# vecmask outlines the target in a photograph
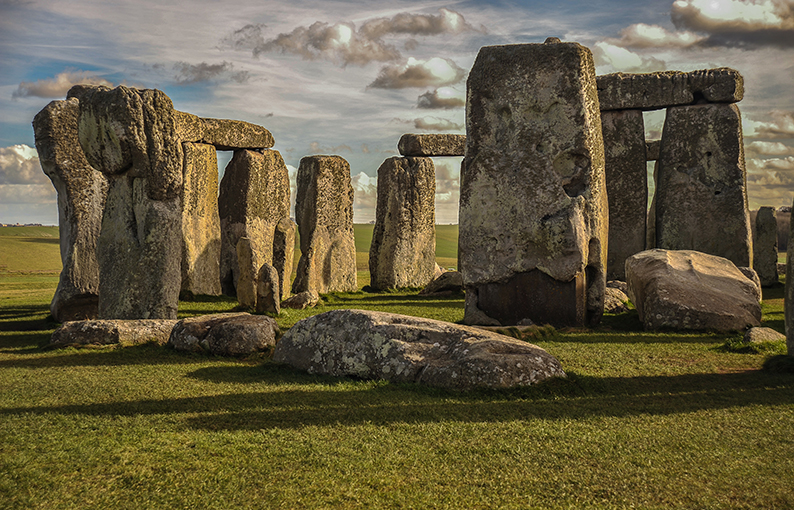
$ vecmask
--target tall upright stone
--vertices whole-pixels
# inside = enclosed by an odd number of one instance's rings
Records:
[[[291,218],[285,217],[277,224],[275,232],[273,248],[273,260],[272,267],[277,271],[280,294],[279,298],[286,299],[289,295],[291,278],[294,265],[295,247],[297,228],[296,224]]]
[[[98,313],[99,271],[96,255],[96,247],[102,220],[102,212],[107,195],[108,183],[104,175],[89,164],[79,143],[78,130],[79,100],[74,97],[63,101],[53,101],[36,115],[33,122],[37,150],[43,171],[50,178],[58,194],[59,231],[62,268],[58,286],[50,305],[51,314],[58,322],[95,319]]]
[[[740,112],[736,104],[702,104],[668,108],[664,125],[660,151],[656,198],[656,247],[669,250],[693,250],[726,258],[739,267],[752,267],[752,240],[747,203],[745,166]]]
[[[393,157],[385,160],[378,170],[376,217],[369,254],[370,286],[377,289],[387,289],[409,287],[424,287],[433,279],[435,271],[435,171],[432,159],[425,157]]]
[[[301,255],[292,289],[293,293],[312,291],[323,293],[335,291],[352,292],[357,290],[356,258],[353,225],[353,206],[354,192],[351,182],[349,162],[338,156],[307,156],[302,159],[298,168],[295,213],[299,230]]]
[[[753,267],[758,275],[762,286],[768,287],[780,282],[777,268],[778,252],[776,210],[772,207],[761,207],[755,216],[755,228],[753,231]]]
[[[794,356],[794,278],[788,277],[794,274],[794,243],[790,242],[787,246],[786,275],[785,284],[784,309],[785,331],[787,339],[787,352],[788,356]],[[789,239],[794,239],[794,222],[790,222]]]
[[[218,208],[218,178],[217,153],[214,146],[205,144],[185,142],[183,146],[184,158],[182,208],[182,231],[181,292],[190,295],[217,295],[221,294],[220,277],[220,248],[221,244],[220,223]]]
[[[88,162],[107,176],[109,185],[97,247],[97,257],[99,265],[99,290],[98,317],[102,319],[175,319],[181,282],[180,263],[182,251],[182,217],[183,153],[178,134],[176,114],[170,99],[162,91],[133,89],[121,86],[116,88],[75,86],[68,95],[79,99],[78,137]]]
[[[629,257],[644,250],[646,241],[646,218],[648,203],[647,184],[646,145],[642,110],[617,110],[601,112],[601,120],[604,143],[606,186],[609,200],[609,221],[607,271],[607,279],[625,281],[625,261]]]
[[[592,55],[588,49],[576,43],[556,43],[550,38],[547,43],[484,47],[479,52],[467,82],[467,145],[461,178],[459,264],[466,289],[465,323],[516,324],[525,320],[562,326],[598,323],[603,313],[606,269],[608,216],[602,132]]]
[[[273,247],[277,225],[285,218],[289,218],[289,208],[290,194],[288,170],[279,152],[270,149],[262,152],[247,150],[237,150],[227,166],[220,185],[219,209],[221,221],[221,253],[220,272],[223,293],[235,295],[239,271],[236,247],[240,238],[246,237],[250,240],[254,265],[258,268],[267,263],[273,265]]]

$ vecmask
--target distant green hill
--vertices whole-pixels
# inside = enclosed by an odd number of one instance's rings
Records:
[[[14,226],[12,227],[0,227],[0,237],[51,237],[58,238],[59,234],[58,226],[24,226],[18,227]]]

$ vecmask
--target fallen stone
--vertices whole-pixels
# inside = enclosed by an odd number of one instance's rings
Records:
[[[746,181],[741,119],[737,106],[732,104],[702,104],[668,109],[663,131],[655,198],[656,247],[668,250],[693,250],[726,258],[738,266],[751,266],[752,240],[747,204]]]
[[[309,156],[302,158],[298,169],[295,213],[299,231],[301,255],[292,288],[293,294],[311,290],[320,293],[335,292],[353,292],[358,291],[355,247],[353,225],[353,208],[354,192],[351,182],[350,167],[347,161],[338,156]]]
[[[656,249],[642,252],[629,258],[626,263],[628,294],[635,307],[646,330],[669,328],[677,330],[715,330],[720,331],[743,330],[748,326],[760,326],[761,308],[756,294],[757,288],[733,263],[726,259],[693,251],[672,251]]]
[[[478,387],[505,388],[535,384],[553,377],[564,377],[565,373],[557,360],[540,347],[495,333],[433,320],[380,312],[356,310],[333,310],[300,321],[288,331],[275,347],[274,360],[314,374],[321,374],[417,383],[440,387],[466,390]]]
[[[556,326],[578,326],[598,323],[603,313],[608,224],[603,145],[592,55],[588,49],[576,43],[547,43],[482,47],[467,81],[467,149],[461,172],[459,266],[466,288],[465,324],[480,324],[484,316],[503,325],[514,325],[524,319]]]
[[[268,264],[264,264],[259,271],[256,282],[256,309],[257,313],[263,313],[268,312],[278,315],[280,312],[281,296],[279,284],[279,275],[277,270],[272,266]]]
[[[163,345],[167,343],[169,337],[177,321],[165,319],[140,319],[138,320],[99,320],[67,321],[53,333],[49,347],[63,347],[75,345],[113,345],[132,346],[152,342]]]
[[[285,308],[298,309],[312,308],[318,304],[320,300],[319,295],[313,291],[304,291],[282,301],[281,306]]]
[[[269,347],[275,345],[279,329],[274,319],[264,316],[245,313],[224,313],[189,318],[181,320],[175,325],[168,341],[168,345],[179,351],[206,352],[220,356],[237,356],[246,355],[265,350]]]
[[[394,157],[385,160],[378,170],[376,215],[369,255],[370,287],[381,290],[425,286],[432,280],[435,270],[435,169],[432,159],[423,157]]]
[[[626,294],[617,288],[607,287],[605,291],[605,313],[611,313],[616,314],[626,312],[629,310],[628,305],[629,298]]]
[[[753,230],[753,267],[757,273],[762,286],[767,287],[771,286],[779,282],[779,275],[777,269],[778,250],[777,231],[777,222],[774,208],[770,207],[761,207],[758,212],[755,219],[755,227]]]
[[[442,292],[457,293],[463,292],[464,288],[463,283],[463,279],[461,273],[457,271],[447,271],[442,273],[425,287],[419,294],[422,295],[430,295],[437,294]]]
[[[98,313],[99,270],[96,254],[96,245],[102,221],[102,212],[107,196],[108,182],[104,175],[89,164],[79,143],[78,130],[79,102],[75,97],[64,101],[52,101],[34,117],[33,124],[37,150],[42,169],[52,182],[58,194],[59,235],[62,266],[58,286],[50,304],[50,310],[56,321],[62,322],[97,318]]]
[[[734,103],[743,99],[743,78],[738,71],[728,68],[716,68],[689,72],[669,71],[640,74],[615,73],[596,77],[601,111],[631,109],[652,110],[681,105],[691,105],[701,101],[712,103]]]
[[[765,327],[752,327],[747,330],[744,336],[744,341],[748,343],[759,343],[770,342],[785,341],[787,336],[771,328]]]
[[[415,157],[460,156],[465,156],[466,135],[444,134],[404,134],[400,139],[398,145],[399,153],[404,156]]]
[[[646,152],[646,161],[653,161],[658,160],[660,149],[661,139],[654,140],[645,140]]]

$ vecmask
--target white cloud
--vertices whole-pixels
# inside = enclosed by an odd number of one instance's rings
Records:
[[[780,142],[754,141],[748,144],[745,144],[745,155],[749,157],[765,155],[770,156],[783,156],[791,154],[794,154],[794,147],[789,146]]]
[[[452,87],[442,87],[432,91],[428,91],[418,97],[417,104],[417,108],[432,109],[445,109],[460,108],[465,106],[465,93]]]
[[[621,31],[621,37],[617,39],[608,39],[609,43],[622,47],[645,48],[684,48],[692,46],[706,39],[706,37],[689,31],[671,32],[664,28],[658,25],[651,25],[640,23],[631,25]]]
[[[351,182],[354,189],[354,221],[357,223],[366,223],[375,219],[375,215],[377,202],[377,178],[361,172],[351,177]]]
[[[666,68],[666,63],[653,57],[644,57],[625,48],[603,41],[595,43],[592,51],[596,66],[605,66],[614,71],[635,72],[648,72],[662,70]]]
[[[431,131],[459,131],[464,129],[464,125],[455,123],[449,120],[435,117],[414,118],[414,127],[417,129]]]
[[[209,64],[205,61],[198,64],[190,64],[186,62],[178,62],[173,66],[177,73],[175,76],[176,83],[180,85],[186,85],[214,80],[224,78],[229,79],[238,83],[245,83],[250,77],[249,71],[234,71],[234,64],[224,61],[219,64]]]
[[[426,87],[431,86],[440,87],[459,83],[466,75],[465,71],[450,59],[436,57],[425,60],[416,59],[412,57],[402,64],[389,65],[382,68],[378,76],[369,86],[374,88],[395,89],[413,87]]]
[[[42,170],[36,150],[24,144],[8,147],[0,148],[0,184],[5,185],[32,184],[49,184],[50,180]]]
[[[789,138],[794,137],[794,112],[790,112],[778,110],[772,110],[767,116],[772,119],[768,121],[757,121],[746,118],[743,121],[743,130],[746,137],[750,138],[754,137],[763,138]]]
[[[56,197],[56,191],[51,184],[0,184],[0,203],[5,204],[27,204],[32,203],[51,204],[55,205]]]
[[[44,79],[33,82],[21,82],[16,91],[13,92],[13,97],[25,97],[32,96],[46,98],[64,98],[71,87],[78,84],[113,86],[111,82],[92,73],[85,71],[74,70],[76,71],[65,71],[50,79]]]

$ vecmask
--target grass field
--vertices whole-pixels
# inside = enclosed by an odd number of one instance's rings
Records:
[[[740,354],[735,347],[740,334],[643,332],[635,311],[607,317],[597,329],[557,331],[533,340],[559,359],[570,377],[519,390],[454,392],[416,386],[305,375],[271,362],[265,354],[238,360],[185,354],[154,345],[126,348],[41,350],[57,324],[48,317],[48,304],[57,283],[57,273],[36,268],[0,271],[0,508],[717,508],[794,508],[794,375],[762,369],[786,348],[779,342]],[[458,321],[463,314],[461,297],[422,298],[413,293],[362,293],[328,295],[314,311],[287,311],[277,319],[283,330],[304,316],[334,308],[367,308]],[[783,331],[783,287],[765,290],[764,324]],[[180,316],[232,309],[236,303],[226,298],[180,303]],[[57,244],[16,244],[16,255],[45,246],[57,253]],[[7,267],[28,267],[21,261],[9,260]]]

